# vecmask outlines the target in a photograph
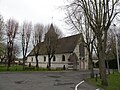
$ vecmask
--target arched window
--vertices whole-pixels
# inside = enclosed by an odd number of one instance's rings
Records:
[[[31,62],[33,62],[33,57],[31,57]]]
[[[65,61],[65,55],[62,55],[62,61]]]
[[[53,60],[54,61],[56,61],[56,57],[54,55]]]
[[[46,60],[46,56],[44,56],[44,63]]]

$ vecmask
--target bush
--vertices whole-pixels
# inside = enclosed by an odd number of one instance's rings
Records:
[[[111,60],[107,60],[109,65],[109,68],[112,69],[117,69],[117,60],[115,59]],[[99,60],[95,65],[98,69],[99,66]]]
[[[111,69],[117,69],[117,60],[115,59],[111,60],[108,61],[109,67]]]

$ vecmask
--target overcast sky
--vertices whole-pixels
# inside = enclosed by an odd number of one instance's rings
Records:
[[[64,10],[61,10],[60,7],[65,5],[66,4],[66,0],[0,0],[0,13],[4,18],[6,20],[10,18],[13,18],[17,20],[21,23],[24,21],[30,21],[34,24],[38,22],[45,24],[50,24],[52,22],[58,26],[63,32],[66,36],[70,34],[70,33],[67,32],[69,31],[65,29],[67,29],[63,19],[64,19],[65,15]],[[53,21],[52,19],[53,16]]]

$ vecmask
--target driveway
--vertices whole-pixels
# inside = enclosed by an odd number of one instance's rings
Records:
[[[65,71],[63,72],[17,72],[19,73],[13,72],[15,73],[10,72],[4,73],[0,73],[0,90],[76,90],[74,89],[76,85],[77,84],[85,78],[87,78],[89,76],[89,72],[85,71]],[[77,90],[93,90],[97,89],[95,87],[90,85],[85,82],[77,88],[79,89]]]

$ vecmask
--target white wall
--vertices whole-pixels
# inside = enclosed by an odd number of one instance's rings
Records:
[[[55,54],[56,60],[57,61],[53,61],[53,59],[52,57],[51,64],[51,68],[63,68],[63,66],[64,64],[67,69],[68,67],[68,59],[71,54],[72,53],[65,53],[63,54]],[[85,57],[80,57],[79,54],[79,47],[80,41],[79,41],[75,48],[73,52],[76,53],[77,56],[79,60],[78,63],[79,61],[78,69],[88,69],[88,53],[86,47],[85,50]],[[39,61],[39,67],[41,67],[46,68],[48,63],[48,56],[47,55],[39,55],[38,59]],[[31,65],[35,66],[36,64],[36,60],[34,56],[28,56],[27,60],[26,65],[29,65],[29,62],[31,62]],[[62,61],[62,55],[65,55],[65,61]],[[84,60],[80,60],[80,58],[86,58]],[[44,56],[46,57],[46,61],[44,61]],[[33,61],[31,61],[31,58],[33,58]]]
[[[85,57],[80,57],[79,52],[79,43],[78,43],[73,52],[76,53],[77,57],[78,57],[79,61],[78,61],[80,65],[77,67],[80,69],[88,69],[88,53],[86,47],[85,50]],[[84,61],[81,61],[80,58],[85,58]]]
[[[56,60],[57,61],[53,61],[53,59],[52,57],[51,64],[51,68],[63,68],[63,66],[64,64],[67,69],[68,65],[68,59],[70,55],[70,53],[66,53],[64,54],[55,54]],[[48,63],[48,56],[47,55],[39,55],[38,57],[39,63],[39,67],[41,67],[46,68]],[[34,66],[36,65],[36,61],[35,56],[28,56],[27,60],[26,65],[29,65],[29,62],[31,62],[31,65]],[[65,61],[62,61],[62,55],[66,56],[65,57]],[[44,61],[44,56],[46,57],[46,61]],[[33,57],[33,62],[32,60]]]

